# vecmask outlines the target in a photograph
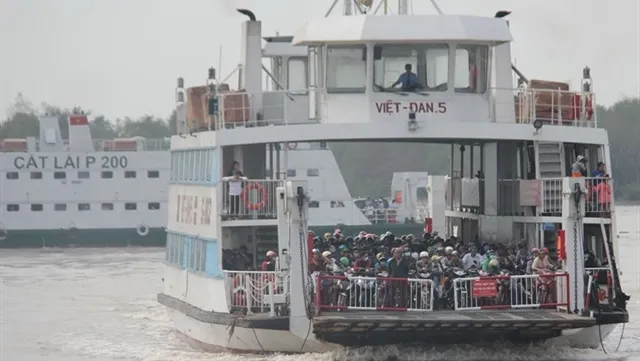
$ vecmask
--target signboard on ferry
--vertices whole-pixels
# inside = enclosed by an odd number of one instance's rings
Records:
[[[94,156],[90,155],[63,155],[59,156],[47,155],[29,155],[31,156],[20,155],[13,158],[13,164],[14,168],[19,170],[58,169],[123,169],[128,167],[129,161],[127,156],[117,155]]]
[[[448,107],[448,102],[418,101],[407,101],[387,100],[385,101],[378,101],[374,102],[375,107],[374,108],[378,114],[385,114],[389,115],[405,113],[408,114],[412,113],[419,114],[443,114],[447,113]]]

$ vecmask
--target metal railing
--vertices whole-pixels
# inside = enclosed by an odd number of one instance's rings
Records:
[[[562,216],[564,184],[563,178],[547,178],[536,180],[510,179],[498,180],[499,210],[500,215],[519,216],[534,215],[551,216]],[[585,217],[610,217],[613,194],[612,179],[603,177],[584,178],[584,186],[586,190],[585,199]],[[526,207],[531,207],[535,210],[527,214]]]
[[[283,184],[280,180],[221,180],[222,188],[223,211],[221,215],[222,220],[274,219],[277,219],[277,213],[276,192],[277,188]]]
[[[318,120],[310,117],[309,106],[309,95],[305,92],[279,90],[277,91],[266,91],[253,93],[241,92],[234,92],[222,93],[217,96],[218,109],[215,121],[215,129],[225,129],[239,127],[247,127],[317,123]]]
[[[512,94],[515,107],[515,115],[516,123],[532,124],[536,120],[540,120],[544,124],[559,126],[597,127],[597,122],[595,94],[590,92],[584,92],[563,90],[524,88],[513,89],[503,88],[491,88],[494,94],[492,98],[493,122],[512,122],[512,117],[504,118],[495,114],[495,109],[508,104],[502,104],[495,98],[495,94],[500,94],[503,99],[508,92]]]
[[[454,304],[454,310],[506,309],[517,308],[527,308],[531,309],[540,308],[562,308],[569,309],[569,273],[551,273],[538,275],[514,275],[460,278],[453,280]]]
[[[315,306],[318,311],[370,310],[391,311],[432,311],[434,303],[434,282],[428,279],[416,279],[349,276],[323,275],[316,275],[314,280],[315,298]]]
[[[170,139],[150,139],[139,137],[133,137],[135,138],[123,139],[119,139],[117,143],[113,140],[97,139],[92,139],[93,149],[98,152],[121,151],[166,151],[170,149]],[[2,139],[0,139],[0,152],[40,152],[39,139],[36,139],[35,144],[35,149],[28,149],[28,143],[25,138],[24,142],[16,143],[16,139],[12,139],[12,146],[5,147]],[[65,139],[63,142],[63,151],[69,151],[69,140]]]
[[[245,314],[268,313],[272,317],[279,313],[283,307],[288,307],[289,283],[289,279],[288,274],[283,272],[263,271],[224,271],[224,277],[228,307],[231,313],[235,313],[239,312]]]

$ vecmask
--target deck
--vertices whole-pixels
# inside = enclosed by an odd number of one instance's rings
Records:
[[[370,311],[324,312],[313,318],[313,330],[318,338],[346,345],[360,345],[399,342],[423,342],[427,340],[435,343],[452,342],[477,342],[502,340],[527,342],[546,339],[560,335],[563,330],[594,326],[596,322],[594,318],[586,317],[549,310],[494,310],[472,311],[443,311],[429,312],[390,312]]]

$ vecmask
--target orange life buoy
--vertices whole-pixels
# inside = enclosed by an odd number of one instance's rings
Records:
[[[263,186],[258,183],[251,182],[243,188],[242,197],[243,202],[249,210],[259,210],[265,207],[267,199],[267,191]],[[249,203],[249,191],[254,190],[260,192],[260,201],[253,203]]]
[[[288,149],[293,150],[297,149],[297,143],[295,142],[288,142],[287,145]]]

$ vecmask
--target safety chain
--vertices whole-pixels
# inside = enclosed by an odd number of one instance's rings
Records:
[[[310,294],[309,285],[307,282],[307,276],[304,271],[304,262],[305,256],[304,251],[306,242],[305,231],[306,217],[303,216],[304,212],[303,206],[304,200],[302,199],[303,195],[299,194],[298,197],[298,208],[300,216],[299,234],[300,252],[300,259],[301,273],[303,293],[303,297],[305,308],[306,315],[309,320],[313,319],[313,315],[310,309],[310,305],[309,292]]]
[[[574,282],[574,313],[578,314],[578,283],[579,279],[578,270],[578,224],[581,218],[580,203],[581,191],[579,183],[575,183],[574,190],[574,202],[576,215],[575,220],[573,224],[573,240],[574,274],[575,279]]]

